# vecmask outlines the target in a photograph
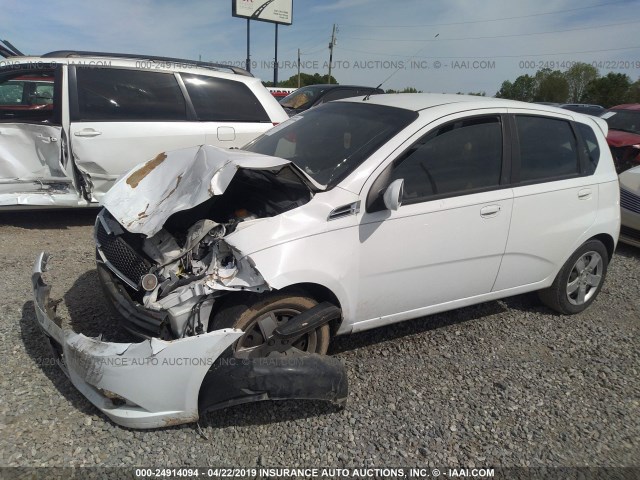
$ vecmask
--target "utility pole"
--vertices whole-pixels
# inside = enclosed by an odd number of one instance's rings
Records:
[[[336,24],[333,24],[333,27],[331,40],[329,45],[330,53],[329,69],[328,78],[328,82],[330,85],[331,81],[332,61],[334,45],[335,45]]]
[[[297,88],[300,88],[301,79],[300,74],[300,61],[301,61],[300,57],[301,55],[299,47],[297,51],[298,52],[297,61]]]
[[[275,45],[274,78],[274,87],[277,87],[278,79],[278,25],[276,22],[275,27]]]
[[[250,20],[251,19],[247,18],[247,50],[246,65],[246,69],[249,73],[251,71],[250,58]]]

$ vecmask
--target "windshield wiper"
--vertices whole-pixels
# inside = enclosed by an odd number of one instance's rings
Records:
[[[326,185],[322,185],[316,181],[306,172],[294,162],[295,161],[290,160],[290,165],[296,168],[292,169],[310,189],[315,192],[324,191],[328,188]]]

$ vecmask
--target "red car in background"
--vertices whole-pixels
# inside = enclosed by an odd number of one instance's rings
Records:
[[[611,149],[618,174],[640,164],[640,104],[623,104],[611,108],[601,115],[601,118],[605,119],[609,127],[609,131],[607,137],[607,141]]]
[[[15,117],[16,111],[24,111],[24,115],[29,115],[29,119],[37,122],[49,120],[53,113],[54,80],[53,76],[47,76],[39,74],[30,74],[16,77],[0,84],[0,120],[10,120]]]
[[[600,116],[605,119],[609,127],[607,141],[612,153],[616,169],[619,175],[620,189],[621,222],[620,241],[640,248],[640,104],[626,104],[613,107]]]

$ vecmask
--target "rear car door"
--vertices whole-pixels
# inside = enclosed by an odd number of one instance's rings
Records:
[[[224,148],[241,147],[261,134],[273,127],[273,123],[262,104],[251,89],[242,82],[229,79],[192,74],[182,73],[181,77],[191,102],[197,120],[206,133],[206,143]]]
[[[138,69],[71,66],[69,70],[70,110],[70,140],[73,159],[84,183],[85,195],[95,201],[99,201],[116,179],[136,165],[154,158],[164,151],[188,147],[205,143],[205,132],[189,117],[187,103],[177,74]]]
[[[424,133],[419,140],[412,140],[403,153],[378,176],[369,189],[366,211],[361,218],[359,229],[360,247],[359,297],[357,318],[367,324],[364,328],[415,317],[420,310],[453,301],[490,293],[496,278],[507,240],[512,204],[512,193],[508,183],[509,147],[505,140],[504,115],[496,113],[475,115],[466,114],[454,120],[450,119]],[[402,204],[396,212],[384,209],[380,195],[391,182],[401,178],[405,180]]]
[[[595,167],[587,161],[581,161],[580,147],[582,143],[577,128],[571,121],[570,117],[559,117],[543,116],[531,111],[510,109],[513,134],[513,165],[514,197],[512,221],[506,250],[494,289],[496,291],[540,282],[555,274],[559,267],[577,247],[575,243],[596,219],[598,200],[598,185],[591,175]]]
[[[78,206],[78,197],[71,180],[67,175],[61,162],[64,137],[62,125],[63,79],[63,67],[43,63],[38,65],[16,65],[0,70],[0,207],[8,207],[20,205],[45,206]]]

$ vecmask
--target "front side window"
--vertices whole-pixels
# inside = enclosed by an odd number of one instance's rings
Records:
[[[199,121],[249,122],[270,122],[270,118],[259,101],[249,88],[242,82],[198,75],[181,74]]]
[[[435,196],[460,194],[499,186],[502,168],[502,128],[499,116],[488,116],[463,119],[443,125],[427,134],[402,156],[391,174],[390,183],[397,179],[404,179],[403,204],[410,204],[425,201]]]
[[[7,75],[0,76],[0,120],[8,121],[47,122],[53,120],[54,82],[54,70],[48,70],[35,73],[31,70],[23,72],[13,72]]]
[[[99,121],[169,121],[186,120],[186,103],[175,76],[170,73],[166,73],[121,69],[82,67],[76,67],[78,102],[77,117],[72,120]]]
[[[576,140],[569,122],[563,120],[543,117],[518,115],[515,118],[519,142],[520,164],[520,181],[525,182],[536,182],[555,179],[579,174],[579,165]]]
[[[243,148],[252,152],[284,158],[290,160],[318,183],[331,188],[352,172],[375,151],[418,117],[416,112],[404,109],[364,103],[339,102],[324,105],[305,111],[277,127],[273,128]]]

